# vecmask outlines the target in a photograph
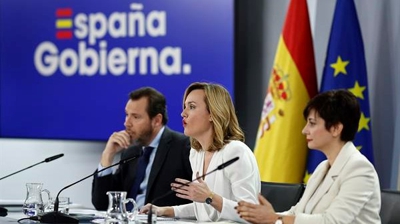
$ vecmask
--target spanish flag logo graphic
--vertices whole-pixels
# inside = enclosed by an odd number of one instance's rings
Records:
[[[72,31],[73,25],[72,18],[73,12],[71,8],[60,8],[56,10],[56,20],[55,24],[56,30],[56,38],[61,40],[64,39],[72,39],[73,35]]]

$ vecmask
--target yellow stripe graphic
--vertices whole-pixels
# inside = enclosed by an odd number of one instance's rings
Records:
[[[56,20],[56,28],[64,29],[67,28],[72,28],[72,20],[70,19],[60,19]]]

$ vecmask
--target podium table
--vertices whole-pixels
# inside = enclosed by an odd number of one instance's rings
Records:
[[[105,223],[104,217],[105,218],[107,214],[103,211],[99,211],[92,209],[76,208],[80,206],[72,204],[69,211],[70,215],[78,219],[80,223],[89,223],[96,224],[96,223],[100,224]],[[236,223],[231,221],[209,222],[199,222],[196,220],[178,219],[163,217],[157,217],[157,224],[172,224],[170,223],[179,224],[191,224],[195,223],[199,224],[204,223],[217,223],[221,224],[232,223]],[[5,224],[18,223],[18,219],[24,218],[28,217],[22,213],[22,206],[19,210],[19,208],[10,209],[6,217],[0,217],[0,224]],[[131,224],[146,223],[147,219],[147,215],[139,214],[138,216],[139,222],[133,222],[135,221],[128,222]],[[26,224],[38,224],[39,222],[31,220],[24,220],[19,223]]]

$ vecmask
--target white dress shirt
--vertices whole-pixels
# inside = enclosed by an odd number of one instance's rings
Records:
[[[243,200],[249,202],[258,204],[258,195],[260,192],[261,184],[259,171],[255,157],[252,151],[243,142],[234,140],[227,144],[220,150],[215,152],[210,162],[207,172],[213,170],[223,163],[235,157],[239,157],[239,160],[228,166],[222,170],[219,170],[205,177],[205,181],[210,190],[223,198],[222,212],[219,212],[210,205],[203,202],[194,202],[189,204],[177,206],[173,206],[175,216],[181,218],[195,218],[199,221],[209,221],[230,220],[240,222],[246,222],[239,217],[235,209],[238,201]],[[196,179],[196,173],[203,174],[203,170],[205,151],[202,150],[198,151],[191,149],[190,156],[190,161],[193,172],[193,179]]]

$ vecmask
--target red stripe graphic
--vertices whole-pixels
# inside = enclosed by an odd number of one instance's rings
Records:
[[[70,30],[60,30],[56,32],[56,38],[59,39],[72,39],[72,31]]]
[[[56,12],[56,17],[71,17],[72,15],[72,9],[70,8],[59,8],[61,9],[57,9]]]

